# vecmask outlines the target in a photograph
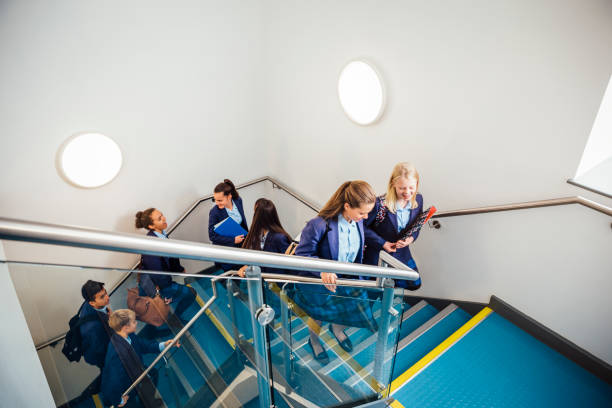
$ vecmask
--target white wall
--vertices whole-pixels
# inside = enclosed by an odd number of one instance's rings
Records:
[[[216,183],[227,177],[239,182],[266,174],[266,163],[262,156],[261,95],[262,57],[262,7],[258,4],[232,0],[223,2],[187,0],[176,4],[163,1],[19,1],[8,1],[0,3],[0,90],[0,216],[129,232],[134,232],[133,217],[136,211],[152,206],[162,209],[170,223],[200,196],[210,193]],[[23,307],[33,313],[27,316],[37,342],[65,330],[68,319],[81,302],[80,287],[85,280],[92,278],[112,284],[115,275],[101,271],[83,271],[77,279],[74,273],[32,275],[25,272],[16,277],[16,288],[22,299],[30,299]],[[114,139],[122,149],[125,163],[118,177],[103,188],[88,190],[75,188],[62,180],[55,169],[55,155],[65,138],[82,131],[98,131]],[[7,259],[118,267],[132,266],[136,256],[10,242],[5,241]],[[60,298],[62,312],[42,324],[34,305],[58,304]],[[72,396],[70,390],[53,389],[57,403]],[[56,369],[52,358],[44,358],[50,372]],[[62,384],[62,379],[53,378],[53,384]]]
[[[268,66],[268,107],[267,134],[277,143],[271,155],[274,174],[313,200],[324,202],[343,180],[365,178],[382,194],[393,164],[400,161],[412,161],[420,171],[425,204],[448,210],[578,195],[590,197],[612,207],[612,201],[567,184],[577,167],[612,71],[612,2],[601,0],[531,1],[523,0],[451,2],[445,1],[364,1],[290,1],[266,1],[266,47]],[[542,209],[528,217],[519,212],[445,220],[442,231],[424,231],[414,250],[424,276],[423,295],[482,301],[494,293],[606,361],[612,363],[612,332],[609,315],[612,305],[605,291],[612,287],[610,272],[610,218],[588,210],[568,207],[564,209]],[[338,76],[345,63],[356,57],[368,58],[381,71],[388,93],[388,106],[380,122],[367,128],[356,125],[344,115],[336,94]],[[518,274],[525,283],[519,284],[514,274]],[[586,309],[593,317],[583,318]]]
[[[0,7],[0,87],[0,160],[4,168],[0,174],[0,215],[8,217],[121,231],[134,232],[133,218],[136,211],[152,206],[160,208],[171,223],[197,198],[209,192],[226,176],[239,182],[266,174],[266,163],[261,157],[261,103],[259,99],[262,56],[261,6],[237,1],[184,1],[177,5],[162,1],[98,2],[65,1],[4,1]],[[124,165],[118,177],[103,188],[88,190],[75,188],[62,180],[55,169],[55,156],[61,143],[72,134],[88,130],[99,131],[113,138],[124,152]],[[133,263],[135,256],[6,242],[7,258],[90,265],[126,267]],[[53,296],[78,303],[81,280],[47,282],[54,287]],[[109,282],[103,272],[92,277]]]
[[[41,407],[55,407],[40,361],[36,356],[36,351],[22,311],[6,263],[0,263],[0,306],[3,311],[2,321],[4,332],[0,339],[0,350],[2,350],[2,364],[0,364],[0,392],[3,406],[22,407],[32,406]],[[0,240],[0,261],[5,260],[4,248]]]
[[[242,2],[184,1],[176,5],[161,1],[87,2],[73,0],[20,2],[13,0],[0,3],[0,112],[0,212],[2,216],[131,232],[134,212],[149,206],[159,207],[171,221],[198,197],[207,193],[224,176],[240,182],[269,172],[321,204],[343,180],[363,178],[382,191],[393,163],[410,160],[421,170],[425,201],[445,210],[586,193],[565,183],[577,167],[612,68],[612,3],[605,0],[432,2],[400,1],[278,1]],[[81,190],[64,183],[53,164],[58,147],[69,135],[86,130],[100,131],[116,140],[123,150],[125,162],[119,177],[101,189]],[[372,60],[382,73],[388,92],[388,107],[381,121],[375,126],[359,127],[345,117],[337,100],[336,82],[343,65],[356,56]],[[7,258],[79,264],[127,267],[135,260],[134,256],[5,242]],[[572,287],[563,287],[555,303],[541,307],[508,293],[524,310],[606,360],[608,355],[576,333],[583,329],[595,338],[608,328],[594,321],[578,328],[554,319],[552,309],[574,293]],[[436,242],[427,243],[426,232],[415,247],[417,258],[429,275],[428,295],[448,294],[442,278],[466,248],[460,246],[447,254],[448,265],[431,270]],[[54,300],[78,304],[80,282],[54,276],[35,281],[40,287],[52,288]],[[503,280],[469,295],[476,300],[505,291]],[[500,236],[497,228],[477,232],[482,244]],[[601,255],[590,264],[593,270],[605,270],[610,259]],[[486,276],[489,266],[478,266],[473,276]],[[538,244],[554,252],[559,246],[544,240]],[[537,263],[537,254],[526,254],[523,263]],[[113,279],[102,272],[82,278]],[[45,292],[30,293],[44,302]],[[57,328],[70,316],[58,316]],[[610,277],[597,282],[610,288]]]

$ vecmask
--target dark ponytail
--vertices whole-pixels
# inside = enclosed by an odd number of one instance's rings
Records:
[[[152,221],[151,214],[157,209],[153,208],[149,208],[143,211],[138,211],[135,216],[135,227],[138,229],[143,228],[147,228],[148,230],[149,225],[153,224],[153,219]]]
[[[214,193],[217,193],[222,192],[224,196],[231,194],[233,199],[234,198],[239,198],[239,194],[236,189],[233,183],[228,179],[224,179],[224,181],[218,184],[214,189]]]

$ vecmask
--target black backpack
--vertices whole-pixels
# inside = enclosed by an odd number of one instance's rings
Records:
[[[61,352],[66,356],[69,361],[78,363],[83,355],[82,342],[82,338],[80,328],[82,324],[99,319],[94,313],[81,318],[79,316],[83,306],[80,307],[78,312],[69,321],[69,329],[65,337],[65,341]]]

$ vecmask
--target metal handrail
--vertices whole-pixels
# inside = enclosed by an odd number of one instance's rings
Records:
[[[215,281],[219,279],[215,277],[212,281],[212,285],[213,295],[204,305],[176,335],[172,340],[170,344],[166,346],[154,360],[122,395],[122,397],[130,393],[146,376],[151,370],[165,355],[180,339],[195,322],[210,306],[217,298],[217,293]]]
[[[439,218],[486,213],[495,212],[525,209],[574,204],[579,204],[607,215],[612,216],[612,208],[603,205],[580,196],[576,196],[574,197],[569,197],[546,200],[542,200],[504,205],[482,207],[467,209],[445,211],[441,211],[434,214],[432,218]]]
[[[136,234],[110,232],[85,228],[64,226],[4,218],[0,218],[0,239],[42,243],[94,249],[180,258],[204,261],[209,261],[304,271],[328,272],[354,276],[385,277],[396,279],[416,280],[420,277],[416,271],[384,268],[375,266],[334,261],[316,258],[278,254],[254,250],[233,248],[208,244],[177,240],[161,240],[155,237],[149,237]]]

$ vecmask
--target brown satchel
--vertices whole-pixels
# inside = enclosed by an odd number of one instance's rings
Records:
[[[285,252],[285,254],[290,255],[294,255],[295,253],[295,251],[299,243],[295,241],[292,241],[288,247]]]
[[[138,287],[128,288],[127,304],[129,309],[134,311],[137,319],[144,322],[152,325],[158,327],[162,325],[166,322],[170,310],[170,306],[166,304],[163,298],[158,295],[153,298],[146,296],[139,296],[139,292]]]

